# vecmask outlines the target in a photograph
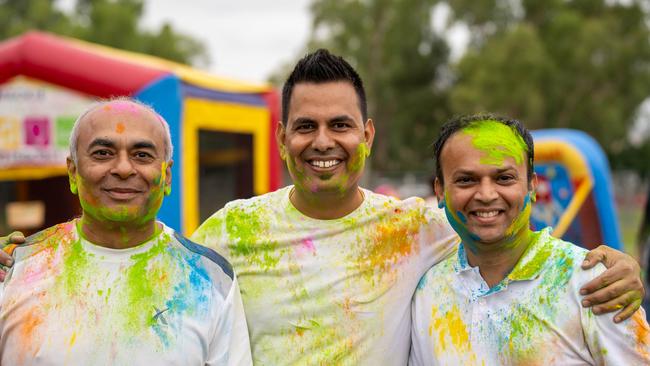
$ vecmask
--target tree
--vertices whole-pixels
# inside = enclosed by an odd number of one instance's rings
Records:
[[[620,151],[627,143],[626,135],[642,102],[650,93],[650,33],[647,15],[641,3],[636,1],[621,3],[602,0],[555,0],[542,2],[530,0],[512,1],[485,0],[479,1],[449,0],[457,18],[469,24],[473,37],[469,50],[455,69],[456,79],[450,97],[453,112],[462,113],[489,110],[521,119],[531,128],[565,127],[584,130],[597,139],[609,153]]]
[[[312,35],[308,48],[313,50],[319,47],[325,47],[345,57],[360,73],[364,81],[368,96],[369,114],[377,126],[376,142],[373,148],[373,168],[380,170],[397,170],[422,169],[425,161],[431,161],[431,144],[441,122],[448,113],[446,95],[436,84],[445,69],[448,57],[448,48],[446,42],[432,30],[431,10],[436,1],[406,0],[382,0],[358,1],[320,0],[313,3],[311,8],[314,18]]]
[[[3,39],[21,34],[31,29],[38,29],[127,50],[145,53],[188,64],[208,64],[207,53],[202,43],[189,36],[176,32],[170,24],[166,23],[157,31],[142,29],[139,23],[144,11],[144,0],[78,0],[72,13],[68,14],[57,8],[55,0],[0,0],[0,38]]]

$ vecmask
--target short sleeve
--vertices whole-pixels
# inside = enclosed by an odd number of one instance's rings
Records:
[[[212,340],[209,345],[208,358],[206,365],[241,366],[248,366],[252,365],[252,358],[248,330],[242,301],[236,276],[234,277],[232,285],[223,305],[215,316],[216,322]]]
[[[591,308],[581,308],[581,320],[586,343],[592,356],[598,365],[650,365],[650,329],[645,317],[645,312],[642,307],[630,318],[617,324],[612,320],[616,313],[611,313],[599,315],[594,315]],[[600,263],[593,269],[586,271],[588,279],[581,280],[581,285],[605,271],[605,267]]]

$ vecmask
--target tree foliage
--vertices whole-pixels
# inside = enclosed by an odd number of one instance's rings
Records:
[[[163,24],[158,30],[143,29],[139,23],[144,11],[144,0],[77,0],[74,9],[70,14],[57,7],[55,0],[0,0],[0,39],[16,36],[32,29],[36,29],[73,37],[105,45],[132,51],[145,53],[188,64],[207,64],[208,60],[206,50],[201,42],[189,36],[179,33],[168,23]]]
[[[626,133],[634,121],[639,106],[650,93],[650,36],[648,10],[643,1],[573,0],[343,0],[316,0],[312,5],[314,24],[309,49],[324,45],[347,58],[360,72],[368,89],[370,111],[378,126],[378,140],[375,146],[373,166],[381,170],[421,168],[431,155],[430,144],[437,134],[439,124],[453,115],[487,111],[518,118],[531,128],[567,127],[586,131],[598,140],[611,155],[622,151],[627,147]],[[449,24],[464,24],[470,32],[470,43],[459,61],[450,61],[448,41],[433,29],[432,10],[443,3],[451,9]]]
[[[457,79],[451,92],[450,100],[453,112],[462,113],[487,110],[506,114],[521,119],[531,128],[567,127],[587,131],[610,152],[620,151],[625,144],[628,129],[634,121],[639,106],[650,93],[650,34],[647,16],[640,3],[613,3],[602,0],[544,1],[523,0],[516,6],[497,6],[504,1],[485,0],[492,6],[474,8],[475,1],[453,0],[449,2],[455,12],[471,23],[474,32],[470,50],[455,68]],[[500,22],[492,22],[490,18],[498,18]]]

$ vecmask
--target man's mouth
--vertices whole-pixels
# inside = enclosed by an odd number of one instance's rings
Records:
[[[343,161],[339,159],[332,159],[330,160],[309,160],[308,163],[313,167],[321,169],[326,169],[337,166],[338,165]]]
[[[495,210],[493,211],[477,211],[472,213],[475,214],[475,215],[483,218],[488,218],[496,216],[501,212],[499,210]]]
[[[139,194],[141,191],[136,189],[130,188],[115,187],[113,188],[107,188],[103,190],[111,197],[115,199],[121,200],[125,200],[130,199]]]

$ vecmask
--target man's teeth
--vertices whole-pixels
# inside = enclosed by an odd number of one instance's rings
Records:
[[[321,168],[328,168],[335,165],[340,163],[340,160],[319,161],[316,160],[312,161],[311,160],[311,165]]]
[[[498,215],[499,211],[490,211],[488,212],[476,212],[475,214],[480,217],[486,218],[493,217],[497,215]]]

